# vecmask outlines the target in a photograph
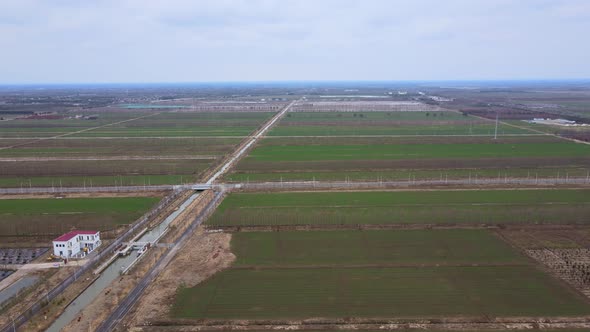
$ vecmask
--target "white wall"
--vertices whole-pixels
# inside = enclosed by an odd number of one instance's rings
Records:
[[[69,258],[77,254],[80,250],[80,243],[77,239],[77,236],[67,241],[60,242],[54,241],[53,243],[54,251],[54,255]],[[70,253],[71,250],[71,255]],[[61,256],[60,254],[61,251]]]

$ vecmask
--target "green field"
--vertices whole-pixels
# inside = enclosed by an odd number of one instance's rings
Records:
[[[0,233],[4,236],[29,236],[52,237],[73,229],[108,230],[118,226],[132,223],[151,208],[161,198],[147,197],[125,197],[123,198],[74,198],[52,199],[6,199],[0,200]]]
[[[590,189],[578,190],[502,190],[432,191],[366,192],[262,193],[233,193],[227,197],[209,220],[208,224],[217,226],[264,225],[346,224],[409,224],[413,223],[446,224],[559,223],[587,223],[590,212]]]
[[[160,199],[149,197],[124,197],[122,198],[75,198],[53,199],[4,199],[0,200],[0,213],[4,216],[26,216],[38,214],[65,214],[69,213],[76,214],[92,214],[113,212],[127,214],[144,211],[150,207]],[[119,223],[127,223],[123,221]]]
[[[270,232],[239,232],[232,235],[232,252],[238,257],[233,266],[353,266],[374,265],[465,264],[481,263],[492,264],[524,264],[526,260],[497,238],[486,230],[455,230],[355,231],[292,231]]]
[[[209,167],[216,160],[204,159],[167,159],[145,160],[67,160],[0,162],[0,180],[22,179],[24,186],[28,186],[28,179],[41,178],[52,178],[55,187],[61,182],[71,182],[66,178],[86,179],[86,184],[92,181],[95,185],[102,181],[111,185],[120,185],[122,177],[131,176],[142,176],[146,181],[154,175],[190,175],[190,179],[198,179],[201,173]],[[96,182],[93,177],[100,177]],[[77,185],[82,186],[82,180]],[[162,179],[171,179],[165,177]]]
[[[233,267],[210,278],[195,287],[179,289],[172,311],[174,318],[211,319],[302,319],[315,317],[334,318],[357,317],[373,318],[400,317],[415,318],[419,317],[486,316],[555,316],[584,315],[590,313],[590,306],[582,297],[530,265],[530,261],[488,231],[482,230],[405,230],[401,231],[331,231],[241,232],[232,234],[231,248],[238,258]]]
[[[405,268],[333,268],[325,269],[309,268],[287,269],[234,269],[217,274],[196,287],[179,289],[172,311],[175,318],[247,319],[289,319],[317,317],[392,317],[505,316],[552,316],[585,315],[590,313],[590,307],[580,296],[565,288],[543,273],[527,266],[511,266],[507,267],[427,267]]]
[[[272,162],[311,161],[326,160],[335,161],[358,160],[420,159],[431,159],[446,158],[451,159],[474,158],[517,158],[544,157],[549,156],[558,158],[571,157],[586,157],[590,155],[590,145],[576,144],[564,141],[552,143],[503,144],[491,143],[442,145],[438,144],[388,145],[341,145],[283,146],[279,149],[273,146],[261,146],[251,152],[247,159],[256,162]]]
[[[347,125],[330,126],[326,125],[311,126],[307,125],[289,126],[277,127],[268,134],[271,136],[360,136],[383,135],[465,135],[486,135],[493,138],[495,131],[495,124],[467,124],[441,125],[412,125],[382,126],[378,125],[361,127],[357,126]],[[505,125],[500,125],[498,131],[498,135],[530,134],[530,131]]]
[[[503,136],[495,140],[489,137],[468,136],[369,137],[268,137],[261,141],[248,156],[240,161],[235,170],[224,178],[230,181],[278,181],[299,180],[338,181],[349,180],[354,181],[405,180],[414,178],[418,180],[443,179],[466,179],[470,177],[492,178],[529,177],[548,178],[572,176],[586,177],[590,169],[590,145],[579,144],[546,135],[531,135],[529,136]]]

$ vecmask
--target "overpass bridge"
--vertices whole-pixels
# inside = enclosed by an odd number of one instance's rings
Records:
[[[213,185],[209,183],[199,183],[195,184],[189,185],[189,188],[190,190],[201,191],[212,189],[216,185]]]

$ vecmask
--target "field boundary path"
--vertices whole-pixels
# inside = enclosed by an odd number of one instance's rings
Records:
[[[337,189],[350,190],[373,189],[388,189],[433,186],[447,187],[454,186],[512,186],[516,185],[537,186],[576,185],[590,185],[590,174],[585,177],[567,177],[544,178],[511,178],[505,177],[458,179],[405,180],[393,181],[300,181],[266,182],[226,183],[196,183],[185,185],[161,185],[127,186],[69,187],[33,187],[11,188],[0,188],[0,194],[56,194],[79,193],[118,193],[151,192],[174,190],[203,190],[208,189],[223,190],[245,190],[250,191],[279,190],[333,190]]]
[[[87,137],[83,136],[77,137],[59,137],[60,139],[73,140],[115,140],[122,139],[120,140],[147,139],[183,139],[208,138],[244,138],[249,137],[248,135],[228,136],[212,136],[206,135],[208,136],[93,136]],[[37,140],[41,138],[37,137],[0,137],[0,141],[3,140]]]
[[[410,187],[433,186],[470,186],[519,185],[542,186],[565,185],[590,185],[590,176],[584,177],[537,178],[483,178],[461,179],[453,179],[413,180],[413,179],[398,181],[304,181],[278,182],[255,182],[231,184],[222,184],[228,188],[256,191],[273,190],[319,190],[342,189],[347,190],[370,189],[401,188]]]
[[[197,320],[185,319],[182,326],[184,331],[224,331],[228,330],[249,331],[334,331],[338,330],[345,331],[386,331],[390,330],[406,331],[411,328],[420,331],[490,331],[494,330],[501,331],[521,331],[534,330],[538,331],[547,330],[585,329],[590,328],[590,319],[586,316],[572,317],[508,317],[504,318],[486,317],[469,318],[457,317],[450,317],[442,319],[438,317],[410,318],[360,318],[330,319],[326,318],[318,319],[296,320]],[[141,330],[146,332],[167,331],[176,331],[180,325],[174,325],[177,321],[162,320],[153,322],[150,326],[141,326]]]
[[[116,161],[139,160],[213,160],[217,157],[209,155],[195,155],[173,156],[175,155],[167,156],[146,156],[136,155],[134,156],[90,156],[68,157],[67,156],[61,157],[0,157],[0,162],[30,162],[59,161]]]
[[[275,135],[269,136],[265,136],[265,138],[332,138],[396,138],[401,138],[424,137],[490,137],[490,134],[422,134],[424,135],[408,134],[404,135],[400,134],[394,134],[390,135],[303,135],[283,136]],[[547,133],[533,134],[502,134],[502,137],[519,137],[542,136],[547,136]]]
[[[122,193],[145,192],[151,192],[164,191],[178,189],[182,189],[182,186],[170,185],[147,185],[145,186],[111,186],[63,187],[56,186],[52,187],[34,187],[12,188],[0,188],[0,194],[55,194],[78,193]]]

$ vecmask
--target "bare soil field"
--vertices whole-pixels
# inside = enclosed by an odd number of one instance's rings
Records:
[[[546,267],[549,273],[563,280],[585,295],[590,298],[590,250],[586,248],[590,245],[589,234],[590,236],[590,228],[586,227],[578,227],[574,228],[570,228],[547,230],[540,229],[524,230],[504,230],[499,233],[516,246],[520,247],[526,254]]]

